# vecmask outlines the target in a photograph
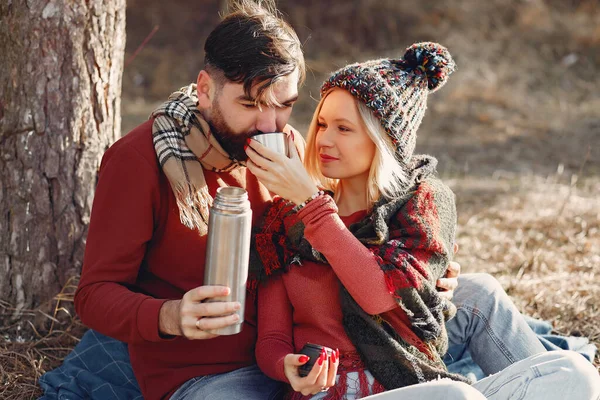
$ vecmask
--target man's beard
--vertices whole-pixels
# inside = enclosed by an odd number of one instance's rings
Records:
[[[251,132],[241,133],[235,133],[223,118],[220,108],[217,105],[212,111],[210,120],[206,120],[211,130],[211,132],[225,151],[227,152],[230,157],[240,161],[246,161],[248,158],[244,148],[249,138],[261,132],[256,130]]]

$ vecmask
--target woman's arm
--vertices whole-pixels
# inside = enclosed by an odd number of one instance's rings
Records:
[[[355,300],[367,313],[376,314],[392,310],[397,304],[394,298],[396,289],[402,286],[419,288],[426,279],[433,284],[445,271],[451,255],[456,223],[456,214],[453,192],[438,180],[432,179],[421,184],[390,221],[390,238],[385,245],[386,251],[382,254],[375,255],[346,228],[337,214],[337,208],[330,196],[322,196],[308,203],[306,207],[299,212],[299,216],[305,225],[304,235],[314,248],[325,256],[338,277]],[[384,262],[394,268],[386,274],[382,270],[380,264]]]
[[[259,286],[258,293],[258,338],[255,351],[257,363],[261,370],[268,376],[279,381],[288,382],[284,372],[284,359],[287,354],[294,353],[293,338],[293,310],[281,275],[270,278],[266,284]]]
[[[387,287],[384,274],[375,257],[346,227],[337,214],[337,208],[331,196],[324,195],[308,203],[306,207],[300,210],[298,215],[305,225],[304,235],[313,247],[324,255],[341,282],[360,306],[369,314],[379,314],[397,308],[397,303]]]

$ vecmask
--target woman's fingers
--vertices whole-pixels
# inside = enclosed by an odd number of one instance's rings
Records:
[[[335,385],[336,381],[337,370],[339,365],[339,351],[337,348],[336,350],[332,350],[329,359],[329,368],[326,387],[328,388]]]
[[[248,144],[248,148],[253,150],[260,156],[269,161],[273,161],[275,162],[283,158],[283,155],[263,145],[259,142],[250,138],[247,143]]]
[[[329,387],[327,383],[329,374],[329,364],[328,355],[325,349],[323,347],[321,354],[318,359],[316,364],[320,366],[320,371],[314,383],[313,389],[311,394],[315,394]]]
[[[269,176],[268,172],[264,170],[250,159],[249,158],[246,162],[246,166],[250,172],[258,178],[261,182],[265,183],[266,180]]]
[[[301,393],[306,396],[315,394],[328,389],[335,385],[335,381],[339,362],[339,351],[330,350],[329,356],[324,348],[317,358],[309,374],[305,377],[300,377],[297,368],[310,360],[307,356],[300,354],[287,354],[284,360],[284,368],[285,374],[294,390]]]
[[[300,156],[298,152],[298,150],[295,144],[293,131],[288,136],[288,146],[289,158],[293,160],[300,160]]]
[[[262,169],[267,170],[269,165],[273,163],[268,159],[264,157],[253,148],[251,146],[247,146],[246,149],[246,153],[248,156],[249,160],[250,160],[256,165]],[[258,144],[258,142],[254,141],[252,142],[254,142]]]

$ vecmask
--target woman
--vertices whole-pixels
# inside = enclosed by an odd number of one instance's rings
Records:
[[[262,229],[255,236],[257,253],[251,259],[255,282],[267,280],[259,291],[259,338],[256,350],[257,362],[268,376],[291,384],[294,399],[313,394],[315,398],[359,398],[399,387],[385,395],[421,395],[425,398],[448,398],[448,393],[437,393],[439,382],[423,384],[441,377],[449,378],[457,383],[440,382],[455,389],[456,398],[475,398],[464,387],[465,378],[447,372],[441,360],[448,344],[443,322],[455,312],[452,304],[444,301],[435,290],[435,281],[442,276],[452,255],[456,218],[453,193],[434,176],[436,160],[427,156],[413,156],[417,130],[424,114],[428,94],[440,88],[454,68],[454,62],[445,47],[432,43],[420,43],[410,47],[402,59],[372,61],[348,66],[336,72],[322,87],[321,98],[309,130],[304,170],[296,153],[289,159],[268,150],[255,141],[248,141],[248,168],[273,192],[279,195],[265,217]],[[547,353],[515,364],[504,371],[475,383],[474,387],[490,398],[508,398],[523,392],[530,398],[565,398],[565,388],[569,398],[589,398],[599,391],[597,377],[575,357]],[[334,348],[330,355],[322,353],[307,377],[300,377],[298,367],[309,361],[299,351],[307,341]],[[538,372],[524,388],[513,377],[531,370]],[[562,381],[560,387],[556,384],[559,374]]]

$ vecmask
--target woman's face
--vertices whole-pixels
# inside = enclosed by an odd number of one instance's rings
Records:
[[[335,88],[324,100],[318,118],[318,124],[315,143],[319,166],[322,174],[328,178],[335,179],[368,178],[369,171],[377,148],[368,135],[367,130],[360,116],[355,98],[345,90]]]

